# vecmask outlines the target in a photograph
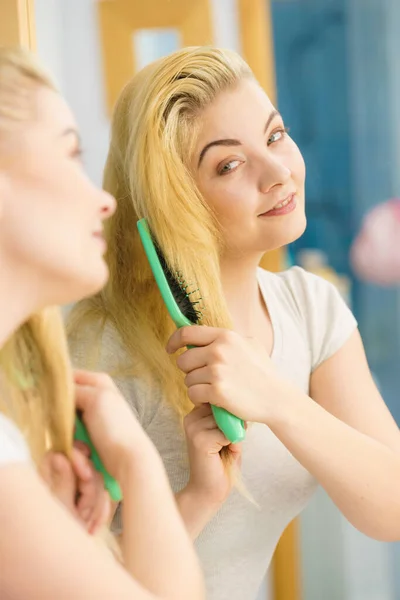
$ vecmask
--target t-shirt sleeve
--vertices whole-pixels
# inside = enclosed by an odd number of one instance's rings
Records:
[[[72,363],[74,368],[107,373],[113,380],[128,403],[138,421],[145,427],[145,421],[141,403],[141,395],[136,388],[140,385],[132,377],[121,374],[128,360],[125,350],[117,332],[110,324],[103,326],[90,326],[82,328],[79,333],[69,338],[69,347]]]
[[[29,450],[27,445],[21,433],[11,420],[4,415],[0,413],[0,467],[13,463],[18,463],[22,462],[26,463],[30,463],[31,461]]]
[[[357,322],[353,314],[334,285],[326,280],[297,267],[293,269],[300,285],[299,293],[302,312],[305,320],[311,355],[312,372],[325,361],[331,357],[345,344],[357,327]]]

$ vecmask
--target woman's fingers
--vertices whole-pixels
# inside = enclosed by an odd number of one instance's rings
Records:
[[[193,348],[188,350],[179,356],[178,357],[176,362],[179,369],[185,373],[189,373],[196,369],[200,369],[207,365],[207,358],[208,348]]]
[[[73,446],[86,457],[90,458],[91,452],[91,451],[89,447],[86,443],[79,440],[74,440],[74,442]]]
[[[189,326],[181,328],[174,332],[174,333],[169,340],[166,348],[168,353],[172,354],[182,348],[190,346],[200,347],[212,344],[221,334],[222,330],[217,328],[201,326]]]
[[[77,484],[74,470],[68,458],[64,455],[60,453],[49,452],[43,459],[40,469],[40,473],[51,491],[64,506],[73,513],[75,513],[75,501],[77,490]]]
[[[103,527],[109,523],[111,515],[111,502],[110,497],[107,491],[103,488],[101,492],[98,497],[98,502],[97,500],[95,511],[93,512],[92,519],[89,525],[88,530],[89,534],[94,535]]]
[[[75,472],[76,476],[82,481],[90,481],[94,475],[95,471],[93,464],[90,459],[90,450],[88,455],[86,450],[83,452],[78,448],[74,445],[71,456],[71,463]],[[82,445],[87,448],[86,444]]]
[[[99,388],[110,388],[115,389],[115,385],[110,376],[104,373],[90,371],[80,370],[76,369],[78,370],[74,370],[74,380],[77,385],[85,386],[89,386]]]

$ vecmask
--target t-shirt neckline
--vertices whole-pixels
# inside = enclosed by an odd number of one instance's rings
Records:
[[[275,302],[273,286],[271,284],[272,277],[270,273],[259,267],[257,270],[257,279],[259,288],[266,307],[268,312],[272,328],[273,336],[273,344],[270,356],[271,360],[276,359],[282,352],[283,341],[278,307]]]

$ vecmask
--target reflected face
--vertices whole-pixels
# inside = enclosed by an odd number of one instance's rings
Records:
[[[102,235],[103,221],[115,211],[115,202],[112,197],[92,184],[82,169],[80,142],[76,124],[70,110],[59,94],[45,87],[31,86],[29,99],[30,109],[28,118],[21,121],[7,121],[7,130],[0,132],[0,255],[15,269],[24,269],[46,288],[47,302],[65,303],[95,292],[103,286],[108,276],[107,268],[103,259],[105,244]]]
[[[287,133],[281,116],[276,110],[265,93],[254,80],[243,80],[238,86],[219,95],[213,103],[202,112],[199,118],[199,132],[191,162],[191,169],[199,189],[207,203],[214,211],[221,226],[225,240],[225,251],[228,255],[239,256],[268,251],[286,245],[299,237],[304,231],[306,224],[304,205],[305,169],[303,158],[297,146]]]

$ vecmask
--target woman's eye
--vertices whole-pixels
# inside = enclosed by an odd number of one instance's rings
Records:
[[[268,139],[267,144],[268,145],[270,145],[280,140],[287,134],[288,130],[289,129],[284,128],[280,128],[282,129],[277,130],[272,133]]]
[[[83,162],[83,149],[80,147],[78,147],[74,149],[71,155],[71,157],[81,163]]]
[[[218,172],[219,175],[223,175],[229,173],[234,170],[238,167],[241,161],[237,160],[232,160],[221,167]]]

